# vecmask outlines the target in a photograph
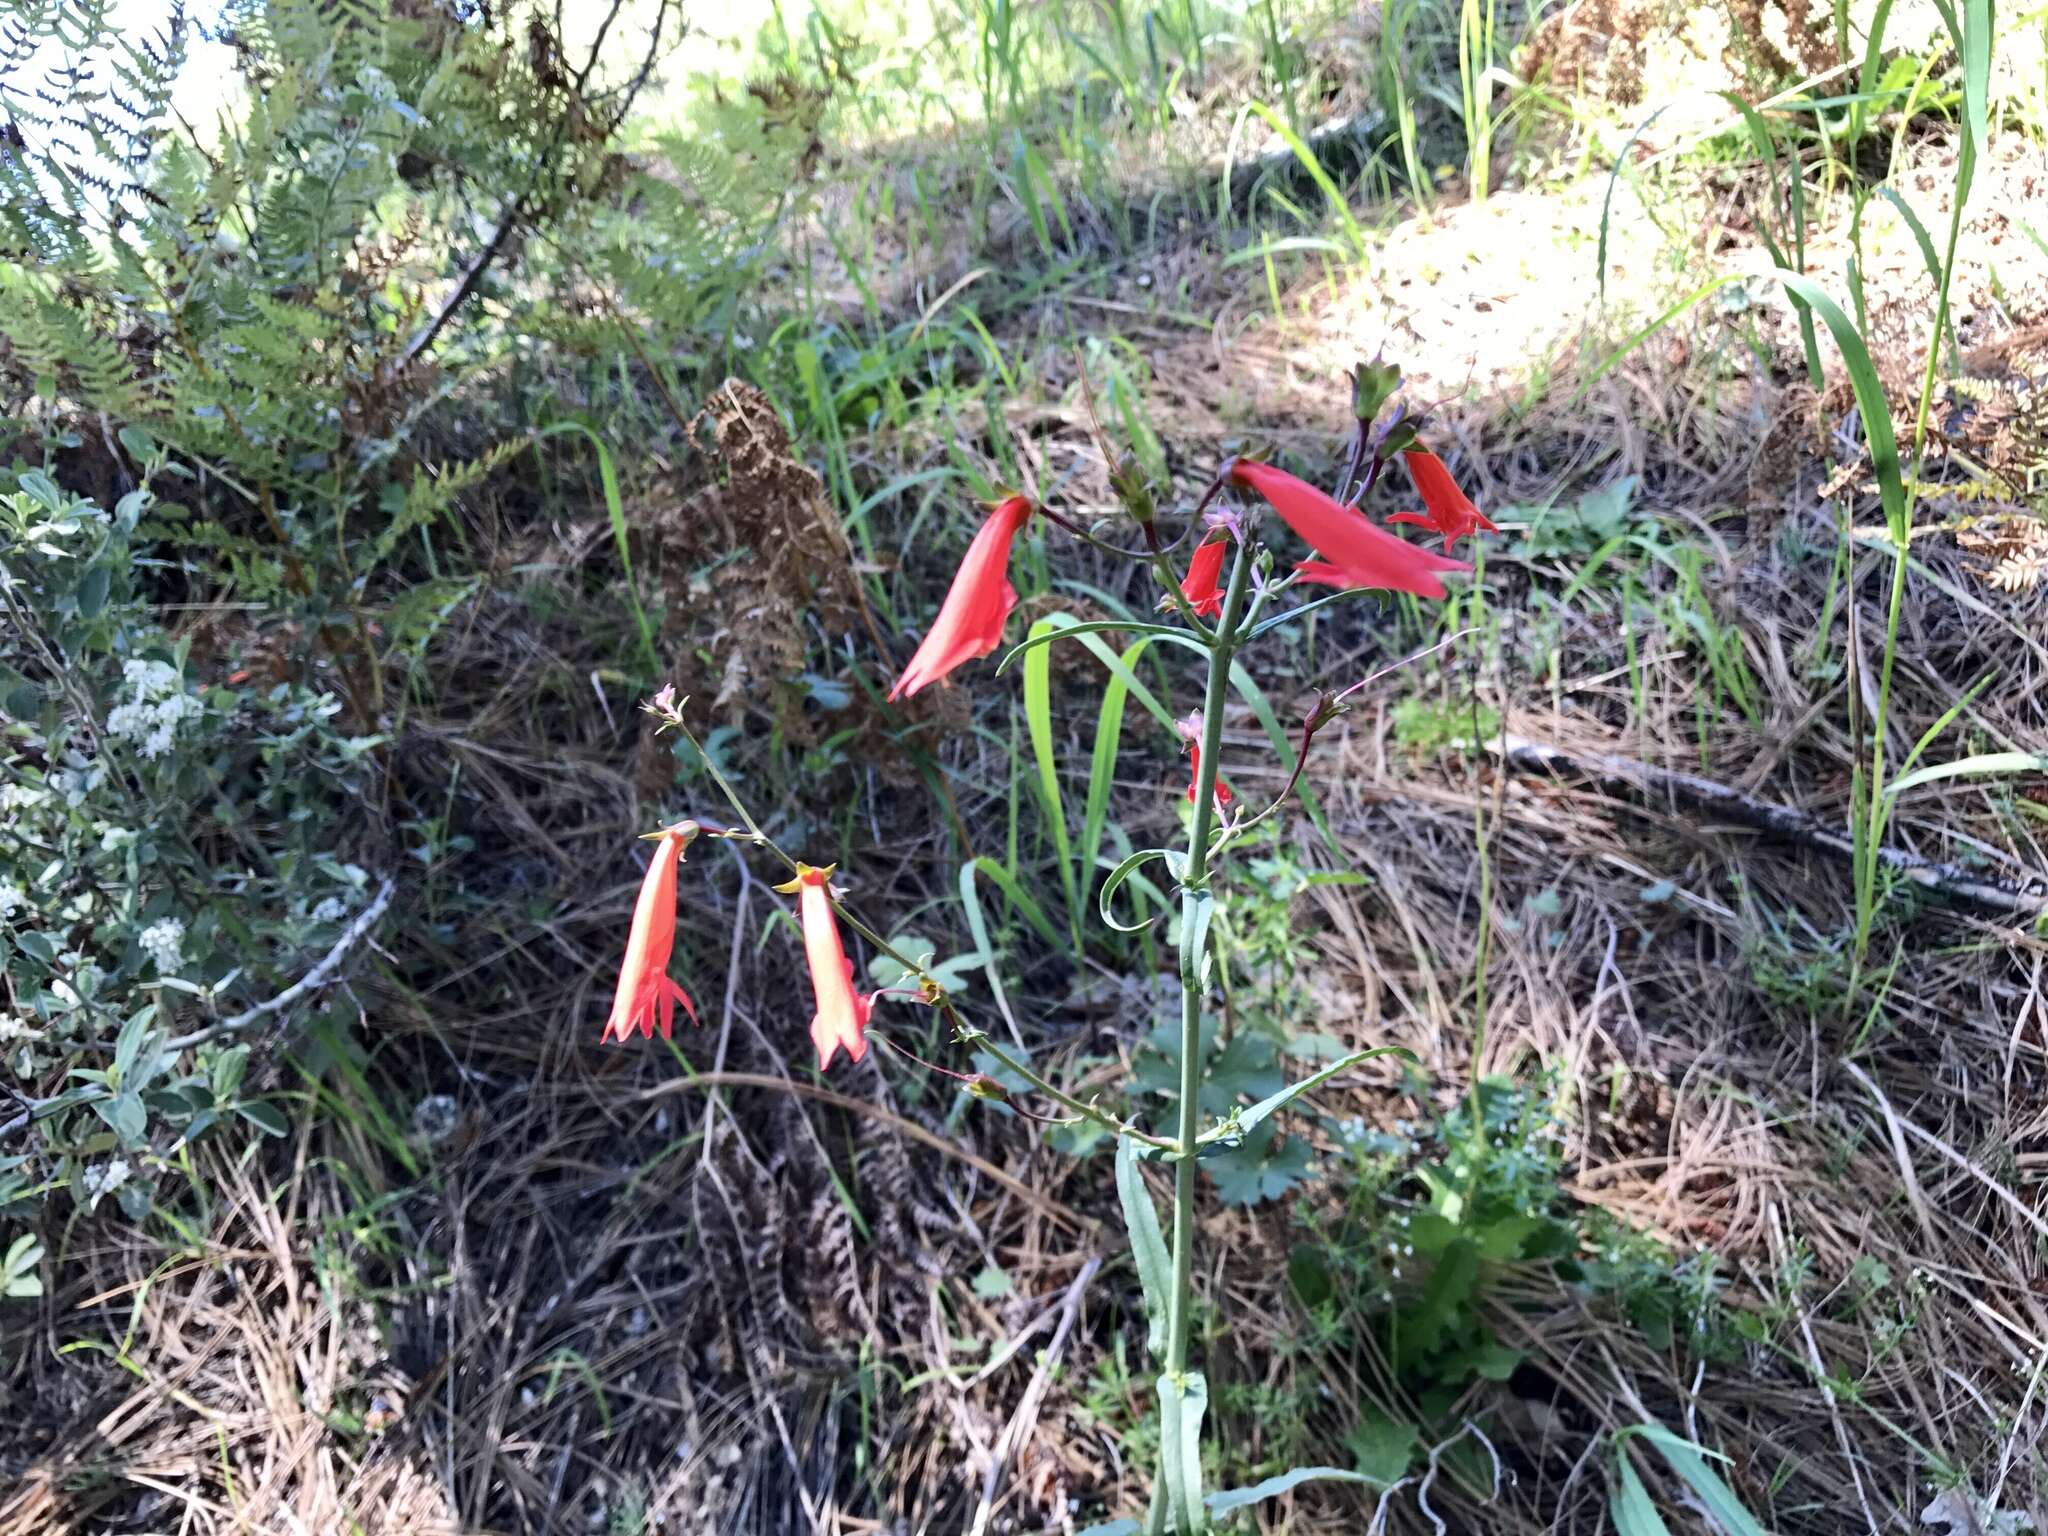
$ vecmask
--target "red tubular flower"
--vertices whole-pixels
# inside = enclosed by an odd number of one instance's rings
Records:
[[[1036,507],[1023,496],[1011,496],[996,505],[971,543],[932,626],[889,693],[890,702],[912,696],[965,662],[988,655],[1000,642],[1004,624],[1018,597],[1007,578],[1007,566],[1014,536],[1026,526]]]
[[[1438,573],[1470,570],[1469,565],[1426,552],[1373,525],[1363,515],[1343,505],[1315,487],[1275,467],[1254,461],[1238,460],[1228,469],[1230,482],[1255,491],[1345,579],[1344,586],[1390,589],[1438,599],[1445,595]]]
[[[1177,730],[1191,755],[1191,776],[1185,799],[1191,804],[1196,803],[1202,768],[1201,743],[1204,732],[1204,716],[1199,710],[1176,723]],[[1219,772],[1215,782],[1214,803],[1219,812],[1233,797],[1233,793]]]
[[[1357,585],[1339,567],[1323,561],[1304,561],[1296,564],[1294,570],[1297,579],[1305,584],[1321,585],[1350,590]]]
[[[1214,536],[1198,546],[1191,557],[1187,574],[1179,589],[1197,614],[1208,619],[1220,615],[1223,602],[1219,581],[1223,561],[1228,548],[1228,538]]]
[[[845,955],[830,900],[829,885],[832,869],[799,865],[796,878],[776,889],[798,895],[806,957],[817,1008],[809,1031],[818,1053],[820,1070],[825,1070],[842,1047],[853,1062],[861,1061],[867,1048],[864,1032],[876,994],[861,994],[852,984],[853,964]]]
[[[1423,449],[1410,449],[1403,452],[1403,463],[1419,495],[1423,498],[1428,514],[1405,511],[1392,515],[1387,521],[1426,527],[1443,535],[1445,549],[1448,554],[1458,538],[1481,531],[1498,532],[1497,527],[1466,497],[1440,459]]]
[[[636,1027],[644,1038],[652,1039],[658,1018],[662,1038],[671,1038],[674,1007],[679,1001],[692,1023],[698,1022],[693,1003],[681,986],[666,974],[675,936],[677,869],[686,845],[699,831],[696,822],[684,821],[653,835],[660,840],[637,899],[614,1001],[601,1040],[624,1042]]]

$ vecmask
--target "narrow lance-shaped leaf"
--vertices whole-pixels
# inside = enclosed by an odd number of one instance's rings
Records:
[[[1145,1302],[1148,1323],[1148,1349],[1157,1359],[1164,1355],[1171,1289],[1171,1267],[1157,1211],[1138,1168],[1133,1139],[1119,1135],[1115,1166],[1118,1191]]]
[[[1232,1512],[1289,1492],[1307,1482],[1324,1481],[1374,1484],[1375,1480],[1357,1471],[1326,1466],[1306,1466],[1270,1477],[1254,1485],[1211,1493],[1204,1502],[1211,1516]]]
[[[1953,777],[1972,777],[2016,773],[2048,773],[2048,756],[2012,751],[1976,755],[1944,764],[1934,765],[1905,774],[1889,786],[1888,793],[1895,795],[1907,789]]]
[[[1242,1112],[1236,1121],[1239,1132],[1248,1132],[1271,1115],[1301,1095],[1319,1086],[1341,1073],[1366,1061],[1385,1055],[1394,1055],[1410,1061],[1414,1060],[1413,1054],[1404,1048],[1396,1046],[1382,1046],[1353,1053],[1333,1062],[1306,1078],[1291,1084]]]
[[[1171,874],[1178,880],[1184,867],[1181,855],[1173,850],[1155,847],[1136,851],[1122,859],[1107,876],[1098,895],[1098,912],[1106,925],[1120,932],[1137,932],[1149,926],[1150,920],[1127,924],[1117,920],[1112,911],[1113,898],[1117,890],[1149,859],[1159,858],[1165,861]]]
[[[1645,1486],[1625,1452],[1617,1448],[1617,1482],[1611,1500],[1611,1510],[1616,1536],[1669,1536],[1668,1527],[1657,1512]]]
[[[1652,1422],[1625,1428],[1617,1433],[1617,1440],[1634,1434],[1654,1445],[1680,1477],[1690,1486],[1714,1523],[1725,1536],[1769,1536],[1762,1525],[1707,1462],[1707,1458],[1727,1459]]]
[[[1200,1431],[1207,1404],[1206,1379],[1199,1371],[1177,1378],[1169,1373],[1159,1376],[1157,1384],[1161,1407],[1162,1465],[1167,1481],[1169,1511],[1180,1536],[1199,1536],[1206,1528],[1206,1512],[1201,1496]]]

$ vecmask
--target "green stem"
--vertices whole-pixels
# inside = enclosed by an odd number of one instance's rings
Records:
[[[1197,1166],[1191,1151],[1198,1142],[1201,1068],[1200,1033],[1209,910],[1214,902],[1209,886],[1209,854],[1222,727],[1229,687],[1229,675],[1249,583],[1251,557],[1241,542],[1233,563],[1225,601],[1210,652],[1195,798],[1182,883],[1182,926],[1179,961],[1182,990],[1178,1143],[1185,1151],[1176,1161],[1166,1374],[1178,1378],[1187,1372],[1193,1305],[1194,1210]],[[1155,1536],[1164,1531],[1168,1501],[1156,1500],[1152,1523]],[[1171,1472],[1161,1465],[1162,1481]]]

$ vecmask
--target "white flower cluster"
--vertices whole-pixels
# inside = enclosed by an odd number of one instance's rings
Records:
[[[26,904],[26,893],[20,884],[10,881],[0,881],[0,921],[11,919],[14,913]]]
[[[12,1044],[18,1041],[31,1042],[44,1039],[44,1032],[35,1029],[28,1016],[10,1012],[0,1015],[0,1045]]]
[[[143,757],[154,759],[171,749],[179,723],[203,714],[204,706],[196,696],[185,691],[176,669],[162,662],[130,658],[123,666],[124,683],[135,693],[133,699],[110,710],[106,727],[113,736],[137,741]]]
[[[116,1158],[106,1163],[89,1165],[82,1171],[81,1180],[90,1203],[96,1204],[98,1200],[118,1189],[128,1181],[132,1171],[126,1159]]]
[[[165,918],[151,924],[139,935],[139,943],[161,974],[176,973],[184,963],[182,948],[186,926],[175,918]]]

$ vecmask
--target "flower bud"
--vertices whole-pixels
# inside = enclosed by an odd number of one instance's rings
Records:
[[[1111,488],[1133,519],[1142,525],[1150,525],[1156,514],[1156,507],[1142,467],[1133,454],[1128,451],[1121,455],[1109,477]]]
[[[1350,706],[1342,702],[1338,694],[1328,690],[1320,690],[1314,703],[1304,721],[1304,735],[1311,736],[1328,724],[1349,710]]]
[[[977,1074],[966,1080],[964,1091],[973,1098],[996,1103],[1008,1103],[1010,1098],[1009,1091],[993,1078],[985,1074]]]
[[[1399,366],[1376,360],[1370,363],[1361,362],[1353,369],[1354,399],[1354,415],[1360,423],[1372,423],[1386,403],[1401,386],[1402,380]]]

